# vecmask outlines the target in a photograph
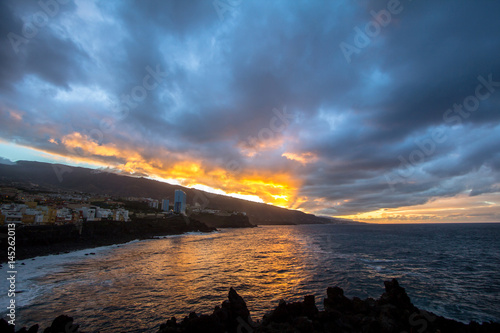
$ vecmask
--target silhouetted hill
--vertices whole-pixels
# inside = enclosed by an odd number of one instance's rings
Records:
[[[174,192],[177,188],[187,193],[187,203],[192,206],[199,205],[204,208],[231,211],[246,212],[251,223],[259,225],[268,224],[302,224],[325,223],[336,223],[335,219],[318,217],[314,215],[255,202],[209,193],[203,191],[165,183],[140,177],[140,178],[112,173],[93,169],[56,164],[26,161],[19,161],[13,165],[0,164],[0,183],[19,183],[18,185],[31,183],[37,185],[42,189],[55,191],[68,190],[94,194],[106,194],[118,197],[147,197],[155,199],[169,199],[173,204]]]

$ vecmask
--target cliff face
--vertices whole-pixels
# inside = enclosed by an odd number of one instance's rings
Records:
[[[210,227],[203,223],[195,219],[181,216],[174,216],[166,219],[136,219],[131,222],[111,221],[103,221],[87,222],[83,223],[81,235],[81,239],[88,239],[116,237],[118,238],[122,237],[145,238],[156,236],[176,234],[193,231],[210,232],[217,229]]]
[[[85,222],[79,225],[70,224],[66,225],[21,226],[16,229],[16,258],[20,260],[31,257],[75,250],[122,243],[137,239],[142,239],[165,235],[180,234],[193,231],[210,232],[216,229],[194,219],[181,216],[174,216],[167,219],[138,219],[131,222],[113,221],[103,221]],[[6,253],[7,247],[7,238],[1,236],[7,234],[7,226],[0,228],[0,238],[1,260],[7,257]]]
[[[202,213],[198,214],[194,214],[190,215],[190,217],[202,222],[206,224],[207,226],[217,228],[240,228],[255,227],[255,225],[251,224],[249,218],[245,215],[239,214],[227,216],[221,216],[213,214]]]

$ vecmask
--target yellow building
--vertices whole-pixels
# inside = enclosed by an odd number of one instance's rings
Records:
[[[37,202],[31,201],[29,202],[25,202],[25,204],[26,204],[28,208],[35,209],[36,209],[37,205]]]
[[[57,209],[51,208],[53,207],[48,207],[48,209],[47,210],[43,210],[43,224],[55,224],[57,216]]]
[[[28,225],[34,224],[35,219],[35,215],[29,215],[23,214],[22,219],[23,220],[21,220],[23,224],[30,224]]]

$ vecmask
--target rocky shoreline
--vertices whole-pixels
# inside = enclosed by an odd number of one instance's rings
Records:
[[[257,225],[252,224],[247,216],[243,214],[234,214],[226,216],[222,216],[214,214],[200,213],[193,213],[190,217],[202,222],[206,224],[207,226],[217,228],[250,228],[257,227]]]
[[[148,239],[158,236],[176,235],[188,232],[210,232],[218,230],[194,219],[183,216],[174,216],[167,219],[149,219],[135,220],[131,222],[112,221],[85,222],[80,225],[71,224],[56,226],[27,226],[16,228],[16,260],[23,260],[45,255],[58,254],[104,246],[126,243],[138,239]],[[6,262],[7,256],[7,228],[3,226],[0,230],[0,263]]]
[[[321,332],[335,332],[348,333],[352,332],[373,333],[437,332],[442,333],[477,333],[481,332],[494,333],[500,332],[500,323],[481,323],[473,322],[466,324],[442,317],[418,308],[412,304],[404,288],[400,286],[397,280],[385,281],[385,291],[379,299],[368,298],[364,300],[355,297],[351,299],[345,297],[342,289],[338,287],[327,288],[327,296],[324,300],[324,310],[320,311],[316,307],[314,295],[305,296],[303,302],[296,302],[288,303],[282,300],[277,307],[264,316],[261,321],[254,322],[244,300],[232,287],[229,291],[228,299],[214,309],[211,315],[199,315],[193,312],[180,321],[173,317],[160,326],[156,333],[193,333],[197,332],[214,333],[238,333],[242,332],[253,333],[296,332],[300,333]],[[61,315],[54,320],[51,326],[44,329],[43,333],[78,332],[83,333],[71,317]],[[19,332],[37,333],[40,328],[37,324],[28,329],[22,328],[16,331],[13,326],[9,326],[5,320],[0,319],[0,332],[12,333]]]

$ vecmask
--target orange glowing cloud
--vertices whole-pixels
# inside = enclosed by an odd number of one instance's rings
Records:
[[[81,133],[75,132],[74,133],[64,136],[61,141],[68,151],[68,152],[73,153],[98,156],[104,157],[107,156],[112,156],[119,157],[125,152],[121,149],[116,148],[115,144],[109,144],[105,145],[99,144],[87,136],[83,136]],[[127,152],[127,156],[133,159],[137,157],[137,153],[133,152]]]
[[[87,136],[75,132],[63,137],[60,141],[75,160],[86,162],[113,157],[115,161],[112,167],[120,171],[132,174],[146,174],[155,179],[174,180],[178,184],[188,187],[196,187],[216,193],[226,194],[254,201],[264,202],[279,206],[288,207],[295,201],[299,185],[290,174],[265,172],[258,170],[247,169],[237,173],[220,168],[209,167],[202,161],[187,155],[176,155],[164,150],[158,152],[158,156],[172,156],[172,161],[163,158],[146,159],[134,148],[128,148],[124,145],[119,147],[114,144],[99,144]]]
[[[318,156],[313,153],[309,152],[298,154],[286,152],[281,155],[281,156],[285,157],[289,160],[297,161],[303,164],[312,163],[316,161],[317,161],[317,157]]]
[[[285,136],[275,136],[268,138],[255,138],[251,139],[246,142],[239,144],[240,153],[245,156],[249,157],[253,157],[258,153],[277,149],[283,146],[285,142]]]

